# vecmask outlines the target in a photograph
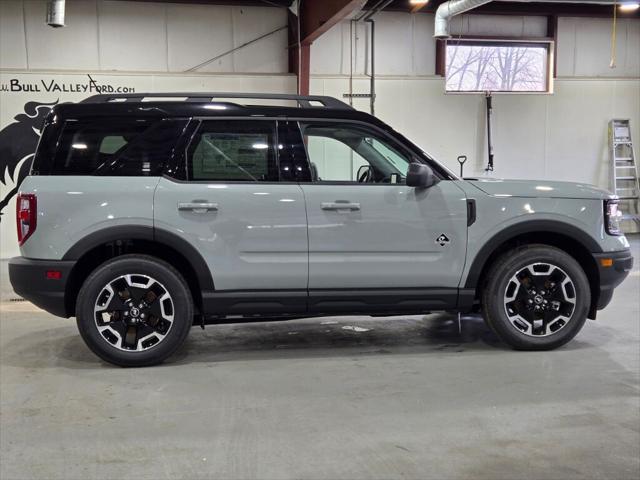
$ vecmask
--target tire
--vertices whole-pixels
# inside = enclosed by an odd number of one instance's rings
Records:
[[[146,255],[125,255],[108,261],[96,268],[85,281],[79,292],[76,308],[77,325],[80,333],[87,346],[100,358],[115,365],[126,367],[150,366],[161,363],[176,351],[184,342],[193,323],[194,308],[191,293],[184,279],[176,269],[162,260]]]
[[[517,350],[550,350],[561,346],[573,339],[583,326],[587,317],[591,301],[591,295],[589,283],[584,271],[574,258],[558,248],[545,245],[527,245],[510,251],[501,256],[490,268],[481,294],[482,310],[485,321],[501,340]]]

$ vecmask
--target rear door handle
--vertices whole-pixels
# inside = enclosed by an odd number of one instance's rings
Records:
[[[190,211],[194,213],[200,213],[200,214],[218,210],[218,204],[216,203],[194,201],[192,202],[179,202],[177,206],[179,211]]]
[[[341,201],[340,200],[333,202],[321,202],[321,210],[332,211],[346,210],[353,211],[359,211],[361,208],[359,203],[354,203],[346,201]]]

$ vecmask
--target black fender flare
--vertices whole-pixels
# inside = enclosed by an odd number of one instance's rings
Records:
[[[78,260],[87,252],[103,244],[118,240],[141,240],[152,241],[166,246],[175,250],[185,257],[196,274],[201,291],[214,291],[214,282],[210,271],[202,255],[188,242],[177,235],[165,230],[149,226],[133,225],[119,225],[105,228],[92,233],[75,243],[63,256],[63,260]]]
[[[548,233],[558,234],[568,238],[580,244],[588,251],[592,253],[600,253],[603,251],[597,240],[583,230],[570,224],[554,220],[530,220],[512,225],[500,231],[490,238],[481,248],[476,255],[469,270],[465,283],[464,288],[476,289],[480,276],[491,254],[504,243],[518,236],[529,233],[541,234]]]

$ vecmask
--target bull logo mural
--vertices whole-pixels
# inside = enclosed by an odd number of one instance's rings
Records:
[[[0,200],[0,222],[5,211],[3,211],[13,196],[17,194],[21,183],[29,172],[45,118],[49,112],[58,101],[51,103],[27,102],[24,107],[24,112],[14,116],[14,121],[0,131],[0,182],[6,186],[14,185],[12,189]]]

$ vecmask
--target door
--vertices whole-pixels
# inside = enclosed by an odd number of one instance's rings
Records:
[[[386,133],[362,124],[339,121],[300,121],[300,132],[306,145],[313,181],[301,184],[306,201],[309,242],[309,283],[311,307],[321,311],[338,310],[380,310],[385,304],[388,309],[411,310],[430,297],[430,308],[455,306],[458,285],[464,265],[467,239],[467,208],[465,194],[453,181],[443,180],[431,188],[421,189],[406,186],[405,177],[409,163],[418,159]]]
[[[155,228],[168,231],[186,240],[199,251],[211,271],[215,292],[204,292],[204,303],[209,313],[300,312],[306,310],[306,294],[308,275],[306,211],[301,188],[294,182],[280,182],[276,122],[268,120],[224,120],[202,120],[184,152],[186,167],[185,181],[162,177],[157,189],[154,202]]]

